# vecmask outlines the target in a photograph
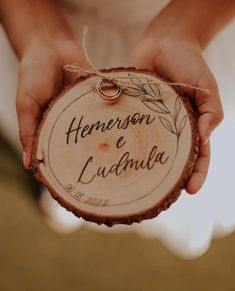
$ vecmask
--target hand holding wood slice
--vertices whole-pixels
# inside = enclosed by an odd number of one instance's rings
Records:
[[[132,68],[103,70],[107,80],[93,74],[78,80],[77,84],[67,89],[55,100],[50,104],[41,123],[35,140],[33,162],[36,177],[48,188],[52,195],[59,203],[77,216],[100,224],[104,223],[109,226],[120,223],[129,224],[157,216],[163,210],[167,209],[178,197],[192,173],[197,156],[198,148],[198,139],[196,121],[189,100],[157,75],[149,72],[136,70]]]

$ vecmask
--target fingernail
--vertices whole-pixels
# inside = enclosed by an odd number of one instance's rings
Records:
[[[212,130],[208,131],[210,132],[205,136],[203,143],[205,145],[208,143],[212,133]]]
[[[26,152],[24,150],[23,155],[23,162],[24,166],[26,169],[30,169],[30,164],[28,156]]]

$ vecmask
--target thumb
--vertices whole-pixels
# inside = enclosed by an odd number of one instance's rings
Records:
[[[71,49],[70,47],[70,52],[69,57],[66,58],[64,62],[63,73],[64,85],[74,85],[79,78],[82,77],[86,76],[88,73],[84,71],[83,70],[91,69],[91,65],[89,63],[83,50],[79,47],[75,45]],[[72,70],[68,69],[68,66],[74,66],[78,68],[78,70]]]
[[[19,126],[19,135],[20,139],[23,149],[23,163],[28,170],[31,166],[31,160],[33,143],[36,130],[42,112],[39,106],[29,93],[23,89],[23,86],[20,86],[19,90],[18,88],[16,107],[17,107],[17,111]]]
[[[18,87],[16,101],[16,106],[18,118],[19,128],[19,135],[21,143],[23,147],[23,161],[25,168],[31,168],[31,163],[32,149],[37,128],[43,112],[50,99],[58,93],[60,89],[60,81],[58,77],[52,71],[54,70],[48,70],[41,68],[37,68],[37,70],[30,68],[25,69],[21,69],[19,76]]]
[[[200,79],[197,86],[201,88],[209,88],[208,93],[196,89],[195,96],[195,102],[197,106],[199,114],[198,127],[200,138],[202,144],[206,144],[208,141],[213,131],[219,124],[223,118],[223,110],[220,98],[217,84],[213,76],[207,67],[205,72]]]

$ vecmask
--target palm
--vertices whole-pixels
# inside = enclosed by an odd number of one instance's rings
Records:
[[[50,48],[46,47],[44,48],[33,47],[31,51],[28,52],[21,62],[20,67],[18,90],[16,103],[19,122],[20,137],[24,150],[24,164],[27,168],[30,167],[30,163],[34,136],[43,112],[52,98],[58,95],[64,86],[65,85],[73,81],[71,75],[65,75],[62,69],[65,64],[74,63],[82,64],[84,67],[85,62],[78,46],[74,43],[67,46],[63,46],[60,48]]]
[[[210,94],[209,95],[200,90],[192,89],[186,86],[179,88],[189,96],[193,97],[197,106],[199,114],[198,126],[200,139],[201,139],[199,154],[199,158],[194,172],[185,189],[190,193],[195,193],[200,189],[204,182],[207,174],[210,156],[210,149],[207,140],[211,132],[221,120],[222,110],[217,86],[214,78],[201,55],[199,48],[195,45],[189,42],[180,40],[170,40],[164,42],[160,45],[152,40],[143,40],[137,47],[132,56],[130,63],[138,68],[142,68],[152,70],[172,81],[210,90]]]

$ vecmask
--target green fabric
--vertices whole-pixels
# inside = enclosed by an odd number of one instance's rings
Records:
[[[205,255],[195,260],[184,260],[177,257],[170,252],[155,239],[144,239],[135,234],[128,233],[116,234],[91,231],[84,227],[69,235],[60,235],[52,231],[46,224],[32,194],[33,190],[29,183],[29,178],[19,165],[19,162],[10,149],[1,143],[0,160],[0,199],[1,203],[0,220],[0,291],[7,291],[120,291],[198,291],[235,291],[235,234],[213,242],[212,246]]]

